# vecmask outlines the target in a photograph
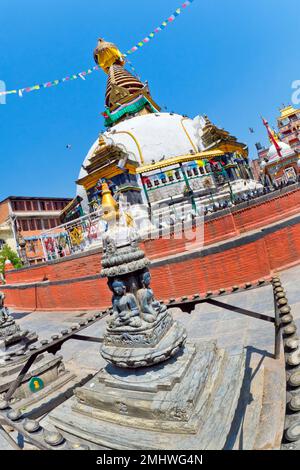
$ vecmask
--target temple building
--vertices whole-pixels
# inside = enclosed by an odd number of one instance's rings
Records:
[[[300,129],[300,111],[289,106],[281,111],[280,117],[277,119],[278,125],[278,132],[274,131],[264,118],[263,123],[266,128],[271,146],[268,148],[263,148],[259,149],[258,153],[261,171],[261,179],[268,185],[285,184],[297,181],[299,173],[300,163],[300,130],[298,135],[298,129]]]
[[[84,159],[77,183],[77,194],[82,200],[83,211],[87,214],[98,209],[101,203],[101,183],[106,180],[115,198],[124,196],[129,204],[147,204],[153,211],[162,203],[173,204],[192,194],[197,202],[210,204],[212,192],[215,200],[232,199],[233,195],[253,189],[259,184],[254,181],[248,159],[248,147],[239,141],[228,132],[212,123],[207,116],[198,116],[193,119],[176,113],[161,112],[160,108],[151,95],[148,83],[144,83],[125,69],[125,62],[121,53],[115,45],[100,39],[94,53],[95,61],[107,75],[107,85],[105,97],[105,110],[103,114],[107,130],[99,136]]]
[[[300,110],[296,109],[289,105],[280,110],[280,115],[277,119],[278,127],[279,134],[282,141],[289,145],[291,148],[297,152],[300,152]]]

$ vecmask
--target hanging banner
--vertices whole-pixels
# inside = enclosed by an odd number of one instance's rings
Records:
[[[0,96],[15,94],[22,97],[27,93],[59,85],[59,84],[81,78],[82,80],[86,80],[86,76],[90,75],[94,71],[100,69],[97,65],[87,70],[79,72],[75,74],[59,79],[41,84],[37,84],[33,86],[16,89],[12,90],[8,90],[0,92]],[[194,0],[186,0],[181,7],[177,8],[174,13],[167,18],[161,25],[157,27],[147,36],[126,52],[124,55],[125,59],[129,55],[130,55],[137,51],[155,37],[159,33],[164,29],[178,17]],[[132,70],[136,72],[131,62],[127,58],[127,61]]]

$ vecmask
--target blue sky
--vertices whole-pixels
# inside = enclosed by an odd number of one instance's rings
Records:
[[[291,82],[300,78],[299,17],[299,0],[257,0],[195,0],[192,5],[150,43],[131,56],[132,62],[143,80],[148,80],[153,97],[162,106],[167,106],[168,110],[189,115],[206,114],[216,123],[250,145],[251,155],[255,155],[254,142],[267,141],[264,129],[260,121],[261,113],[274,124],[280,105],[291,101]],[[149,33],[177,8],[184,0],[42,0],[1,0],[0,7],[1,22],[0,35],[0,80],[4,80],[8,89],[23,87],[61,78],[94,65],[92,53],[99,35],[116,43],[123,52],[130,48]],[[53,196],[74,196],[76,178],[85,155],[103,127],[104,96],[106,75],[100,70],[89,76],[86,81],[78,80],[52,88],[30,93],[22,98],[14,95],[7,97],[7,105],[0,105],[0,142],[1,174],[0,199],[12,195]],[[255,134],[249,134],[249,127],[255,128]],[[66,149],[67,144],[73,145],[70,150]]]

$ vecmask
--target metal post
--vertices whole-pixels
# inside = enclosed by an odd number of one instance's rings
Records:
[[[234,204],[234,197],[232,189],[230,182],[229,180],[228,182],[229,189],[230,191],[230,195],[231,203]]]
[[[183,168],[182,163],[179,163],[182,174],[187,188],[191,199],[192,208],[196,214],[196,205],[194,197],[194,194],[192,189],[189,183],[189,181],[187,177]]]
[[[46,262],[48,261],[48,257],[47,253],[43,239],[43,237],[39,237],[41,243],[44,256],[45,263]]]
[[[152,210],[150,201],[147,189],[145,184],[143,180],[143,175],[142,173],[140,177],[144,191],[144,195],[145,194],[148,206],[148,210],[149,218],[151,219]]]

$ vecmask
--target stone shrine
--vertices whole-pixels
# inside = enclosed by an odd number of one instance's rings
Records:
[[[222,437],[218,440],[223,445],[227,437],[218,420],[209,418],[206,424],[204,415],[213,407],[211,395],[212,384],[219,383],[222,375],[224,381],[216,399],[217,408],[226,407],[227,419],[232,419],[235,407],[226,397],[227,392],[231,398],[241,379],[241,372],[244,359],[243,354],[229,361],[224,351],[219,350],[213,342],[198,344],[187,342],[187,335],[183,326],[173,318],[165,305],[156,300],[150,284],[149,262],[140,248],[133,229],[119,222],[122,218],[106,184],[103,189],[104,195],[104,217],[108,225],[103,247],[102,276],[108,277],[108,286],[112,293],[112,309],[101,350],[102,357],[109,363],[89,382],[75,390],[75,396],[49,414],[49,422],[67,438],[75,438],[93,449],[198,449],[200,445],[200,433],[211,427],[219,427]]]
[[[77,377],[72,373],[65,369],[61,356],[45,352],[39,355],[34,361],[30,368],[24,376],[19,386],[8,401],[10,405],[18,410],[22,408],[23,412],[30,412],[33,408],[37,414],[39,405],[45,405],[48,399],[53,398],[53,395],[60,393],[59,388],[64,385],[69,384]],[[16,379],[28,360],[31,353],[39,349],[36,344],[38,337],[36,333],[21,329],[4,305],[5,295],[0,291],[0,398],[2,402],[6,400],[6,394],[10,387]]]

